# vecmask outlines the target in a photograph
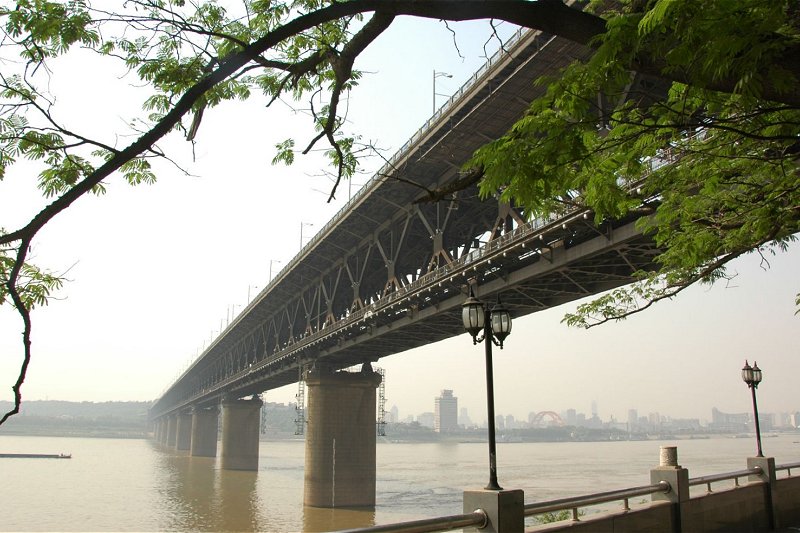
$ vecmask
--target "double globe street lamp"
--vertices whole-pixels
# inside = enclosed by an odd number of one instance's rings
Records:
[[[508,310],[502,305],[498,296],[496,305],[490,310],[488,305],[477,299],[470,288],[469,296],[462,306],[462,318],[464,327],[473,339],[473,344],[483,341],[485,345],[487,393],[487,407],[489,447],[489,483],[486,487],[487,490],[502,490],[497,481],[496,452],[494,402],[493,383],[492,350],[493,343],[503,349],[503,343],[511,331],[512,321]]]
[[[753,366],[751,367],[746,359],[745,365],[742,369],[742,379],[747,384],[751,391],[754,414],[755,425],[757,444],[757,457],[763,457],[761,442],[760,428],[756,398],[756,390],[759,384],[762,380],[762,372],[755,361]]]

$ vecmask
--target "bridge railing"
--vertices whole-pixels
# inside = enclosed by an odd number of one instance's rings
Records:
[[[273,284],[279,281],[282,276],[290,271],[302,258],[306,250],[310,250],[358,204],[371,190],[382,182],[396,167],[397,163],[407,156],[412,147],[438,124],[439,120],[448,113],[461,98],[474,87],[478,85],[482,79],[501,58],[509,54],[509,50],[519,43],[523,36],[535,31],[527,28],[519,28],[459,89],[407,140],[405,144],[390,157],[385,163],[344,205],[309,241],[294,258],[285,265],[262,292],[266,293]]]

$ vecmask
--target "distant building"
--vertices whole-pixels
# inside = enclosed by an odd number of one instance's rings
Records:
[[[420,425],[431,428],[435,428],[434,427],[435,416],[433,412],[425,412],[417,415],[417,421]]]
[[[389,412],[388,421],[394,423],[399,422],[399,411],[397,406],[393,405]]]
[[[463,407],[459,410],[458,425],[465,427],[463,428],[468,428],[473,426],[473,422],[469,416],[467,408]]]
[[[441,396],[435,399],[435,407],[434,430],[437,432],[450,432],[458,429],[458,407],[457,398],[453,396],[453,390],[441,390]]]
[[[639,424],[638,413],[637,409],[628,409],[628,431],[635,431]]]
[[[725,413],[713,407],[712,412],[712,425],[713,429],[720,431],[740,432],[749,430],[752,417],[749,413]]]

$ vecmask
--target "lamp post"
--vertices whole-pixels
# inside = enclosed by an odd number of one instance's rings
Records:
[[[749,364],[746,359],[745,365],[742,370],[742,379],[747,384],[751,391],[754,414],[757,445],[757,457],[763,457],[761,442],[760,428],[756,396],[756,390],[762,379],[762,372],[755,361],[752,367]]]
[[[435,114],[436,110],[436,96],[438,95],[436,92],[436,79],[440,77],[452,78],[451,74],[444,72],[439,72],[435,70],[433,72],[433,79],[432,77],[433,85],[432,98],[433,102],[432,107],[432,114]],[[445,94],[440,96],[446,96]]]
[[[282,261],[271,259],[269,261],[269,282],[271,282],[273,278],[273,263],[278,263],[279,265]],[[302,241],[302,236],[301,238],[301,243]],[[301,225],[301,229],[302,231],[302,227]]]
[[[313,223],[304,222],[300,222],[300,249],[304,248],[303,247],[303,240],[304,242],[303,235],[304,231],[303,231],[305,226],[310,226],[310,227],[314,225]]]
[[[469,296],[462,306],[462,318],[465,329],[469,332],[473,339],[473,344],[483,341],[485,345],[487,396],[487,407],[489,447],[489,483],[486,487],[487,490],[502,490],[497,481],[495,424],[493,381],[492,352],[493,343],[503,349],[503,342],[511,330],[511,316],[498,298],[496,305],[490,311],[489,306],[475,298],[471,288]],[[482,331],[483,337],[477,337]]]

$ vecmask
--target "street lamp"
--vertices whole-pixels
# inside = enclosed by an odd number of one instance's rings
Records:
[[[475,298],[471,287],[469,296],[462,306],[462,318],[464,326],[473,339],[473,344],[483,341],[485,345],[487,392],[487,406],[489,446],[489,483],[486,487],[487,490],[502,490],[497,480],[495,425],[492,359],[492,344],[498,345],[502,350],[504,341],[510,333],[512,324],[510,315],[506,308],[502,305],[498,296],[496,305],[490,311],[488,305]],[[482,331],[483,337],[477,337]]]
[[[763,457],[761,442],[760,428],[756,396],[756,390],[762,379],[762,372],[755,361],[752,367],[749,364],[746,359],[745,365],[742,370],[742,379],[747,384],[751,391],[754,414],[756,434],[757,444],[757,457]]]
[[[448,96],[446,95],[436,93],[436,79],[440,77],[452,78],[453,76],[451,74],[444,72],[439,72],[434,69],[432,78],[433,84],[433,92],[432,97],[433,101],[432,108],[432,114],[435,114],[436,110],[436,95],[443,96]]]
[[[273,278],[273,263],[278,263],[279,265],[282,261],[271,259],[269,261],[269,282],[271,282]],[[301,240],[302,242],[302,238],[301,236]],[[301,228],[302,230],[302,225]]]
[[[300,224],[300,247],[302,250],[303,246],[303,231],[305,226],[314,226],[314,223],[302,222]]]

